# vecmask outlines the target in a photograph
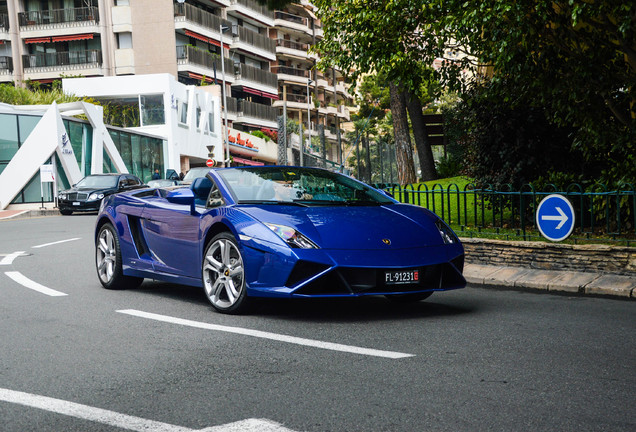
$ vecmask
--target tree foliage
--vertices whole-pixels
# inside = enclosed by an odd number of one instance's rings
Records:
[[[458,90],[464,102],[458,109],[474,110],[467,99],[476,95],[468,88],[480,82],[488,82],[481,89],[485,103],[495,103],[498,113],[509,112],[523,137],[502,133],[493,141],[494,133],[481,136],[477,131],[489,126],[498,126],[486,114],[472,118],[482,122],[472,135],[475,139],[482,137],[481,148],[487,150],[493,142],[511,160],[518,159],[532,160],[537,142],[533,134],[539,118],[543,126],[569,132],[568,136],[555,135],[550,146],[544,149],[549,161],[534,174],[546,176],[550,171],[564,168],[558,163],[563,147],[568,151],[567,160],[583,156],[587,167],[596,166],[596,170],[585,170],[585,175],[593,175],[608,183],[634,182],[636,178],[636,45],[634,36],[636,28],[636,7],[633,3],[614,0],[487,0],[476,2],[461,0],[384,0],[335,2],[316,0],[315,5],[324,24],[324,39],[318,46],[324,64],[337,66],[356,77],[374,71],[383,71],[390,82],[397,82],[409,89],[421,88],[421,82],[438,80],[447,88]],[[422,69],[421,64],[430,65],[438,58],[446,58],[448,53],[454,53],[452,60],[442,62],[440,70]],[[472,72],[476,82],[463,81],[462,72]],[[505,167],[493,165],[489,168],[494,172]],[[489,158],[491,164],[504,162]],[[531,111],[524,120],[524,110]]]
[[[556,125],[572,130],[571,150],[573,154],[582,153],[588,162],[595,162],[602,166],[600,177],[605,182],[634,181],[636,176],[636,45],[634,34],[636,27],[636,6],[629,2],[595,0],[577,1],[530,0],[514,1],[489,0],[470,4],[456,0],[447,1],[449,12],[440,24],[455,36],[459,47],[476,56],[492,73],[492,92],[500,94],[515,110],[518,99],[542,111],[548,121]],[[502,92],[514,81],[516,94]]]

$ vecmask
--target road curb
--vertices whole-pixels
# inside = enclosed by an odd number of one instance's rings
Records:
[[[525,289],[553,292],[618,297],[628,299],[636,299],[636,278],[629,276],[580,272],[532,269],[519,267],[509,267],[473,264],[465,264],[464,275],[469,284],[485,287]]]
[[[55,209],[40,209],[36,210],[0,210],[0,221],[11,220],[25,219],[30,218],[50,216],[60,216],[59,210]]]

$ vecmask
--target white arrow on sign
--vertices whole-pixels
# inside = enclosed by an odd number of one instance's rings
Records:
[[[559,214],[558,216],[556,215],[542,215],[541,218],[543,220],[553,221],[557,221],[561,222],[556,226],[556,229],[561,229],[562,226],[568,221],[568,217],[567,216],[562,210],[560,207],[555,207]]]

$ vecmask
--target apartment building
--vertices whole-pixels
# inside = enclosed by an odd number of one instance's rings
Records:
[[[302,125],[311,139],[310,150],[329,160],[342,162],[342,141],[341,124],[350,120],[350,115],[347,106],[352,101],[344,82],[344,76],[337,70],[318,71],[315,67],[319,55],[309,52],[312,45],[322,38],[322,28],[320,22],[313,13],[313,6],[308,2],[302,1],[298,3],[292,3],[283,10],[274,11],[274,27],[270,29],[270,37],[276,41],[277,62],[271,69],[278,75],[279,97],[272,105],[285,110],[288,118]]]
[[[45,84],[61,77],[101,77],[169,73],[186,85],[217,84],[224,88],[224,112],[231,136],[256,130],[277,130],[277,116],[284,114],[291,122],[304,125],[299,132],[306,152],[333,161],[342,162],[342,123],[349,120],[348,105],[352,98],[346,91],[342,75],[333,70],[322,72],[313,69],[318,56],[308,53],[309,47],[322,37],[322,30],[310,3],[302,0],[281,11],[272,11],[252,0],[0,0],[0,82],[38,81]],[[253,158],[249,150],[241,149],[240,159],[249,163]],[[288,141],[298,149],[301,139]]]

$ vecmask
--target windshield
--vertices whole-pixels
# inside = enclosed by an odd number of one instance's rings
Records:
[[[183,178],[183,182],[193,182],[195,178],[201,177],[205,177],[210,170],[210,168],[204,167],[194,167],[196,168],[191,168]]]
[[[76,185],[76,187],[81,188],[103,189],[116,187],[118,179],[118,176],[88,176],[80,180]]]
[[[294,203],[306,205],[369,205],[392,204],[392,200],[383,194],[346,176],[320,169],[289,167],[249,167],[226,169],[216,171],[223,179],[238,203]]]

